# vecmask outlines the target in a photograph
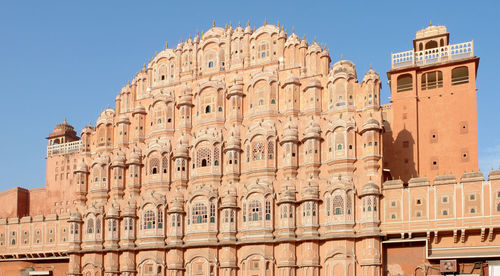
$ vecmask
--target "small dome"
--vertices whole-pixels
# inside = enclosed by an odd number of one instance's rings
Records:
[[[305,132],[307,138],[312,137],[318,137],[320,136],[321,128],[319,123],[313,118],[311,118],[311,119],[308,123],[305,130],[306,134]]]
[[[308,49],[308,53],[312,53],[317,52],[315,53],[320,53],[322,50],[321,46],[315,41],[313,44],[312,43]]]
[[[177,189],[170,194],[169,207],[169,212],[184,212],[184,207],[183,209],[184,201],[184,197],[182,193]]]
[[[446,26],[433,26],[431,23],[431,25],[427,27],[416,32],[416,39],[420,39],[422,38],[440,35],[445,34],[447,33],[447,29]]]
[[[118,122],[116,123],[125,123],[130,124],[130,121],[127,115],[125,114],[121,114],[118,118]]]
[[[376,80],[380,81],[380,79],[379,74],[370,67],[370,70],[366,73],[365,74],[363,78],[363,82],[365,82],[371,80],[376,81]]]
[[[335,63],[332,68],[329,75],[334,77],[343,75],[346,78],[357,78],[355,66],[351,61],[341,59],[341,60]]]
[[[146,114],[146,109],[141,104],[137,105],[134,109],[133,114],[138,113]]]
[[[298,128],[297,123],[296,123],[290,118],[288,122],[284,125],[283,130],[283,141],[290,141],[290,140],[294,141],[298,140]]]
[[[128,200],[123,209],[123,216],[135,216],[136,214],[136,204],[135,200],[131,198],[131,199]]]
[[[284,27],[283,26],[281,30],[280,30],[278,38],[280,38],[278,39],[285,38],[285,40],[287,35],[286,32],[284,31]]]
[[[141,161],[142,151],[139,147],[135,146],[129,154],[129,156],[127,164],[141,164]]]
[[[70,216],[69,221],[72,222],[78,222],[82,221],[82,217],[80,213],[77,211],[76,211],[70,214]]]
[[[303,48],[307,48],[308,46],[308,44],[306,40],[304,39],[302,39],[300,43],[300,47]]]
[[[375,118],[370,117],[363,125],[362,128],[361,133],[366,131],[372,129],[380,130],[381,129],[380,124]]]
[[[291,45],[298,45],[300,44],[300,40],[296,34],[294,33],[292,33],[287,39],[287,41],[285,43],[285,47],[287,47]]]
[[[125,159],[126,159],[125,155],[126,154],[121,151],[119,149],[113,157],[112,160],[112,166],[124,166],[125,164]]]
[[[244,31],[246,35],[247,34],[251,34],[252,32],[252,27],[251,29],[250,24],[246,24],[248,25],[246,26]]]
[[[188,155],[188,150],[189,140],[184,133],[179,137],[177,145],[175,149],[175,155],[178,156],[182,156],[184,157]]]
[[[118,217],[119,215],[119,206],[117,202],[115,201],[111,204],[110,205],[106,214],[106,217]]]
[[[379,194],[379,187],[374,183],[370,180],[368,183],[363,186],[361,194],[362,196],[365,195],[375,194]]]
[[[88,167],[83,158],[78,164],[76,169],[75,172],[88,172]]]
[[[309,185],[304,188],[303,188],[301,196],[302,198],[302,200],[318,200],[319,198],[319,191],[317,186],[312,186],[310,183]]]
[[[300,86],[300,80],[295,74],[291,73],[285,80],[283,84],[283,85],[292,84],[292,83],[295,84],[299,84]]]
[[[288,181],[281,186],[279,194],[279,202],[295,202],[296,200],[296,191],[295,186],[292,182]]]
[[[221,197],[222,197],[221,201],[222,205],[221,207],[225,208],[230,207],[237,207],[237,194],[236,189],[234,185],[228,184],[223,187]]]

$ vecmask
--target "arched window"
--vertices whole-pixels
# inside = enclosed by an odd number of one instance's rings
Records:
[[[400,92],[409,91],[413,89],[413,85],[412,76],[411,74],[406,74],[398,76],[397,81],[397,92]]]
[[[259,46],[258,48],[259,52],[258,57],[260,58],[264,58],[268,56],[269,56],[269,46],[268,42],[262,42]]]
[[[155,214],[154,211],[150,210],[149,210],[145,212],[144,216],[143,225],[144,229],[151,229],[155,228],[156,224]]]
[[[87,222],[87,232],[88,234],[92,234],[94,231],[94,222],[92,218],[90,218]]]
[[[250,202],[249,207],[249,221],[258,221],[262,220],[262,209],[261,202],[257,200],[254,200]]]
[[[265,218],[266,220],[270,220],[271,218],[271,205],[269,200],[266,200],[266,208],[265,212],[266,214]]]
[[[95,229],[96,234],[100,234],[101,232],[101,222],[99,218],[96,219],[96,225],[95,223],[96,231]]]
[[[443,87],[443,76],[441,71],[432,71],[434,72],[429,72],[422,75],[421,80],[421,86],[422,90],[431,89],[438,87]]]
[[[255,142],[253,149],[253,160],[262,160],[264,157],[264,144],[260,142],[256,143]]]
[[[207,221],[207,208],[205,204],[201,203],[197,203],[193,206],[192,211],[192,218],[193,224],[206,223]]]
[[[423,49],[423,43],[419,43],[419,51],[422,51]]]
[[[214,165],[217,166],[219,165],[219,158],[220,154],[219,147],[217,144],[215,147],[214,145]]]
[[[274,153],[274,145],[273,141],[268,141],[268,157],[271,161],[273,159]]]
[[[462,67],[457,67],[452,70],[452,85],[456,85],[466,83],[470,82],[469,81],[469,76],[468,67],[464,66],[460,66]]]
[[[197,166],[199,167],[203,167],[210,166],[211,164],[211,151],[207,147],[203,147],[199,149],[197,153]]]
[[[215,223],[215,216],[216,212],[215,205],[212,201],[212,203],[210,203],[210,223]]]
[[[158,229],[162,229],[163,227],[163,219],[164,221],[163,215],[163,211],[160,206],[160,209],[158,211]]]
[[[164,174],[168,173],[167,172],[168,166],[168,160],[167,156],[164,156],[162,159],[162,169]]]
[[[444,45],[444,39],[441,39],[440,42],[440,47],[443,47]]]
[[[340,195],[336,195],[333,199],[333,210],[335,215],[339,215],[343,214],[343,203],[344,205],[343,197]]]
[[[150,174],[158,174],[159,170],[159,162],[158,158],[152,158],[150,161]]]
[[[438,45],[437,41],[431,40],[432,41],[428,41],[425,45],[425,48],[426,50],[429,49],[437,48],[438,46]]]
[[[498,203],[497,206],[497,211],[500,212],[500,203]]]
[[[211,112],[211,106],[209,105],[208,104],[205,108],[205,113],[207,114]]]
[[[210,68],[212,68],[214,64],[214,62],[213,61],[209,61],[208,66]]]

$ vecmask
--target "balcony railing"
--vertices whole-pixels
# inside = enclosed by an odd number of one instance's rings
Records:
[[[53,156],[56,155],[60,155],[72,153],[79,152],[82,146],[82,144],[81,140],[77,140],[79,141],[68,142],[70,143],[56,144],[47,146],[47,157]]]
[[[456,44],[435,48],[419,51],[411,51],[413,50],[392,54],[391,57],[391,61],[392,69],[407,66],[412,66],[419,65],[419,66],[441,62],[470,57],[474,56],[473,41]]]

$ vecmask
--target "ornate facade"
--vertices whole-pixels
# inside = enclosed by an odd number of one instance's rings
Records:
[[[431,26],[418,32],[414,50],[392,55],[392,69],[388,73],[392,94],[392,104],[380,106],[380,77],[371,67],[359,80],[354,63],[347,60],[331,61],[328,50],[316,42],[310,43],[279,26],[265,24],[256,30],[249,27],[213,27],[204,33],[156,54],[117,95],[114,109],[108,108],[101,113],[95,125],[84,127],[79,138],[66,121],[58,125],[48,137],[46,187],[32,190],[17,188],[1,193],[0,197],[13,203],[2,212],[0,223],[0,275],[49,271],[55,275],[169,275],[246,276],[263,275],[296,276],[343,275],[439,275],[439,260],[458,260],[459,269],[475,272],[486,271],[487,261],[500,257],[498,231],[500,219],[500,171],[492,171],[486,181],[477,169],[477,133],[475,73],[479,59],[473,55],[472,42],[455,49],[444,26]]]

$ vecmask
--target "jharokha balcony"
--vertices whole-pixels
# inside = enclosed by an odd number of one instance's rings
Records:
[[[473,40],[468,42],[461,43],[417,51],[412,50],[391,54],[391,69],[395,69],[408,66],[422,66],[437,63],[472,57],[474,56]]]

